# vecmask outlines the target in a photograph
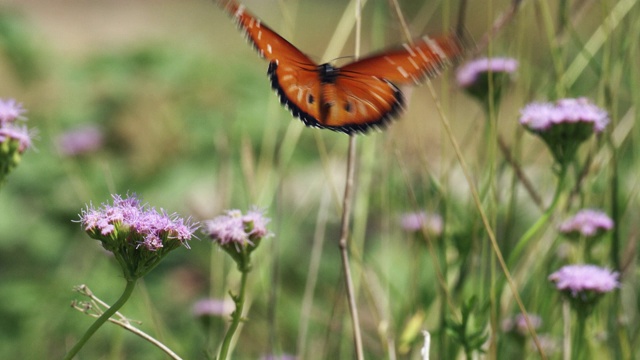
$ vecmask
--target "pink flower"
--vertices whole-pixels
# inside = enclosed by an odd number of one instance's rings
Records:
[[[92,126],[87,126],[69,131],[58,136],[57,141],[57,147],[62,154],[68,156],[74,156],[95,151],[102,147],[104,141],[102,132],[98,127]]]
[[[559,227],[559,231],[568,235],[581,235],[585,237],[592,237],[598,235],[598,234],[612,229],[614,225],[614,221],[603,212],[592,209],[585,209],[578,212],[572,217],[563,222]]]
[[[227,210],[225,215],[218,216],[212,220],[205,222],[206,232],[211,239],[221,245],[234,244],[237,248],[248,245],[256,246],[255,242],[269,235],[266,225],[270,220],[264,216],[262,212],[254,208],[243,215],[240,210]]]
[[[518,66],[517,60],[511,58],[501,57],[496,57],[494,58],[480,58],[472,61],[459,68],[457,72],[456,77],[459,86],[466,88],[475,84],[481,76],[490,72],[495,74],[500,73],[512,74],[517,70]]]
[[[211,316],[221,316],[230,315],[233,311],[234,305],[232,301],[215,299],[205,299],[197,301],[192,308],[192,312],[196,317]]]
[[[550,275],[548,279],[556,284],[556,289],[570,293],[572,297],[576,297],[582,293],[592,292],[598,294],[603,294],[613,290],[619,286],[618,278],[619,273],[593,265],[567,265]]]
[[[80,221],[85,231],[91,236],[102,241],[106,249],[111,251],[122,246],[119,242],[126,243],[131,239],[137,239],[135,243],[129,244],[137,248],[143,248],[150,251],[156,251],[164,247],[167,241],[176,240],[189,249],[187,241],[192,238],[197,225],[191,223],[189,219],[185,220],[174,214],[170,215],[163,211],[159,212],[140,201],[135,194],[123,199],[120,195],[112,194],[113,205],[105,203],[97,209],[90,205],[81,212]]]
[[[533,131],[540,132],[545,131],[556,125],[566,123],[585,123],[592,124],[592,128],[595,133],[601,133],[609,122],[609,120],[607,112],[593,104],[585,97],[575,99],[571,98],[557,100],[555,103],[531,103],[521,110],[520,123]]]
[[[502,323],[502,330],[506,332],[515,332],[521,335],[525,335],[529,333],[529,332],[524,315],[518,314],[513,317],[505,319]],[[531,324],[534,329],[538,329],[542,324],[542,320],[540,316],[533,314],[528,314],[529,320]]]
[[[13,122],[18,119],[23,119],[22,114],[27,111],[22,107],[22,104],[13,99],[9,99],[5,100],[0,99],[0,127],[4,124]]]
[[[430,214],[426,212],[422,211],[420,212],[416,212],[403,214],[400,220],[402,228],[407,231],[412,232],[417,232],[424,228],[428,231],[439,236],[442,232],[443,228],[443,221],[442,217],[438,214]]]

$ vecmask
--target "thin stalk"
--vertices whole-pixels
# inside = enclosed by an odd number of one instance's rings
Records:
[[[349,264],[348,240],[349,234],[349,229],[353,191],[353,187],[355,171],[356,145],[356,137],[352,134],[349,138],[349,143],[346,180],[343,204],[341,233],[339,245],[347,292],[348,302],[352,325],[356,354],[356,358],[360,360],[364,359],[363,347],[358,315],[353,281]]]
[[[555,193],[551,203],[547,209],[539,219],[527,231],[519,240],[516,245],[516,246],[510,255],[508,261],[509,267],[513,267],[514,263],[519,257],[535,234],[549,221],[557,205],[563,191],[568,165],[561,165],[561,169],[558,177],[558,181]]]
[[[130,297],[136,285],[136,280],[127,280],[127,282],[123,293],[118,300],[97,319],[88,329],[83,336],[65,356],[63,360],[71,360],[79,351],[99,328],[113,315],[125,304]]]
[[[572,343],[572,358],[577,359],[581,359],[585,358],[584,355],[589,353],[585,347],[588,345],[585,338],[586,322],[586,317],[579,314],[576,318],[576,325]]]
[[[236,331],[242,319],[242,314],[244,305],[245,297],[245,291],[246,287],[247,277],[249,270],[245,269],[241,269],[241,277],[240,292],[238,296],[232,296],[235,303],[236,308],[232,315],[232,322],[226,334],[221,347],[219,355],[218,360],[226,360],[228,355],[229,350],[232,338]]]

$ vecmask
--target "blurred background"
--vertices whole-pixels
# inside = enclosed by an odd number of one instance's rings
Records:
[[[254,204],[267,211],[275,237],[261,246],[251,281],[249,319],[238,339],[235,359],[255,359],[271,354],[299,354],[301,358],[353,358],[337,243],[348,139],[344,134],[307,128],[280,106],[266,76],[267,63],[258,57],[225,14],[210,0],[123,0],[1,0],[0,5],[0,99],[16,98],[27,110],[28,126],[37,130],[33,146],[0,190],[0,359],[60,359],[93,321],[68,305],[80,296],[72,291],[73,286],[86,283],[98,297],[112,304],[125,286],[115,262],[76,223],[85,204],[108,202],[112,193],[135,192],[153,206],[203,221],[234,207],[244,211]],[[445,315],[437,296],[435,268],[424,244],[402,230],[399,220],[402,213],[422,210],[448,213],[450,250],[439,248],[455,276],[469,270],[468,253],[489,255],[479,220],[427,86],[404,89],[409,99],[407,113],[385,131],[358,137],[359,152],[353,235],[356,274],[361,291],[365,347],[372,358],[385,358],[389,347],[399,347],[399,358],[418,358],[422,339],[416,331],[400,338],[412,318],[435,324]],[[186,359],[212,358],[223,335],[225,320],[216,316],[205,323],[192,314],[192,304],[203,298],[222,298],[237,287],[238,275],[232,263],[203,236],[188,249],[178,249],[142,282],[122,313],[143,323],[139,327],[165,343]],[[491,42],[491,54],[517,57],[522,70],[499,108],[499,132],[520,149],[520,160],[545,200],[553,189],[554,175],[542,143],[523,133],[517,122],[519,108],[531,100],[547,100],[552,92],[551,61],[535,7],[528,2]],[[345,15],[346,1],[303,1],[245,0],[247,8],[319,63],[353,55],[353,34],[337,26]],[[471,169],[481,181],[486,164],[483,108],[455,86],[453,71],[432,82]],[[151,345],[108,323],[90,340],[78,359],[159,359],[164,355]],[[370,0],[363,9],[363,55],[405,42],[397,17],[387,1]],[[455,25],[457,6],[446,1],[400,1],[413,35],[444,33]],[[540,214],[522,191],[497,229],[505,246]],[[466,26],[476,41],[510,7],[510,1],[470,2]],[[610,8],[592,1],[575,13],[575,33],[589,37]],[[571,89],[577,95],[594,96],[601,81],[598,72],[586,72]],[[628,83],[622,83],[615,101],[621,117],[638,97]],[[543,273],[528,306],[550,309]],[[460,292],[488,294],[460,275]],[[605,172],[589,183],[595,189],[607,188]],[[637,168],[629,147],[619,161]],[[572,42],[565,48],[570,58],[580,51]],[[561,329],[561,323],[550,316],[548,329]],[[620,70],[629,68],[630,57],[620,57]],[[612,48],[622,43],[623,29],[612,40]],[[302,302],[313,301],[305,314]],[[497,180],[510,184],[511,174]],[[624,189],[638,188],[636,179]],[[331,41],[339,43],[324,55]],[[313,254],[321,257],[315,270]]]

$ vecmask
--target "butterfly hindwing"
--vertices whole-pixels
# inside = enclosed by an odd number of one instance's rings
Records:
[[[404,100],[401,91],[393,84],[383,79],[367,75],[351,75],[347,76],[338,76],[334,84],[323,84],[322,94],[322,102],[327,110],[323,122],[324,127],[349,134],[353,132],[365,132],[373,127],[381,128],[403,108]]]

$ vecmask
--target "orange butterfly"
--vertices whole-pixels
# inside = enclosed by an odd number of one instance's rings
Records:
[[[463,52],[463,43],[459,37],[451,35],[432,38],[425,36],[411,45],[405,44],[402,48],[383,52],[348,64],[342,67],[335,67],[328,63],[319,65],[275,32],[246,10],[245,6],[234,0],[228,1],[218,0],[218,4],[229,13],[262,57],[269,61],[268,74],[272,87],[277,93],[281,103],[308,126],[324,128],[349,134],[356,132],[364,133],[373,127],[383,127],[400,112],[404,105],[404,96],[396,85],[417,83],[426,78],[432,78],[438,75],[446,66],[460,58]]]

